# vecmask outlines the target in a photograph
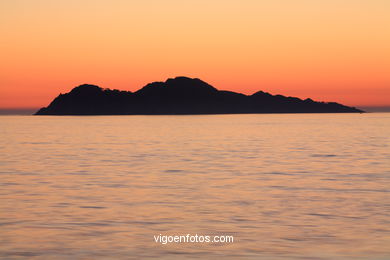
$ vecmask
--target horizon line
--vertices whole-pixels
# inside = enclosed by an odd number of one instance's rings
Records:
[[[42,107],[31,107],[5,108],[1,108],[0,106],[0,115],[32,115]],[[361,109],[368,113],[373,112],[390,112],[390,105],[388,106],[353,106],[356,108]]]

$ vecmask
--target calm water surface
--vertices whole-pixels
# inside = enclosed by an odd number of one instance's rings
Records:
[[[236,115],[183,116],[104,116],[78,117],[0,116],[0,257],[7,259],[140,259],[160,257],[167,259],[323,259],[390,259],[390,113],[366,114]],[[154,235],[180,235],[186,233],[208,235],[234,235],[234,244],[160,244],[154,242]]]

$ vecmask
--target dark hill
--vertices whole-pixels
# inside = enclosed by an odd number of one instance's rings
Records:
[[[260,91],[250,96],[238,93],[227,91],[220,91],[199,79],[193,79],[185,77],[178,77],[162,82],[154,82],[133,93],[128,91],[124,91],[104,89],[94,85],[82,85],[75,88],[70,92],[65,94],[61,94],[51,102],[49,106],[36,112],[36,115],[120,115],[143,114],[218,114],[241,113],[342,113],[363,112],[361,110],[336,103],[332,103],[316,102],[310,99],[302,100],[298,98],[273,95]]]

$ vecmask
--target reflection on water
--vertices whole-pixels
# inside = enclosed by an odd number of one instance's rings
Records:
[[[200,259],[229,257],[233,259],[359,259],[390,259],[389,145],[390,114],[372,114],[240,115],[180,116],[132,116],[58,117],[0,116],[0,257],[8,258],[71,259],[75,258],[134,259],[159,257],[169,259]],[[161,234],[170,235],[186,233],[208,235],[234,235],[234,244],[156,244],[152,236]]]

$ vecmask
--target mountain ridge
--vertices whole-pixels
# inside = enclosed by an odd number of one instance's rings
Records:
[[[135,92],[105,89],[95,85],[85,84],[75,87],[68,93],[57,96],[49,105],[38,110],[34,115],[153,115],[176,114],[227,114],[250,113],[360,113],[365,111],[333,102],[316,102],[309,98],[304,100],[294,97],[288,97],[281,95],[274,95],[262,91],[258,91],[251,95],[247,95],[225,90],[219,90],[207,83],[197,78],[182,77],[168,78],[165,82],[159,81],[150,83]]]

